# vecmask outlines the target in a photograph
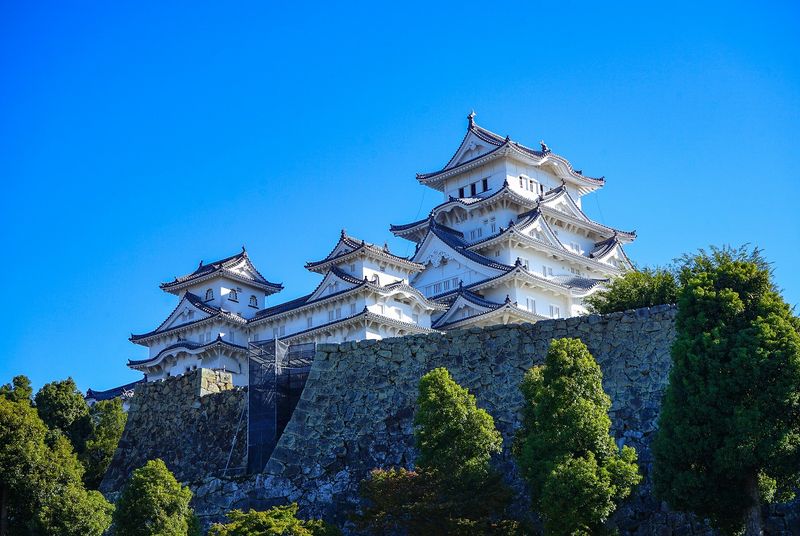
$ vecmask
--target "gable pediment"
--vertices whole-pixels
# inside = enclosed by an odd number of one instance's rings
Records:
[[[497,146],[486,141],[478,137],[474,132],[470,131],[465,137],[458,149],[453,158],[444,169],[449,169],[484,155],[497,148]]]
[[[412,259],[415,262],[425,265],[425,269],[414,279],[415,283],[421,279],[427,279],[423,276],[432,268],[441,267],[451,262],[478,274],[484,278],[493,277],[503,272],[503,270],[482,264],[471,258],[466,254],[454,248],[430,231]],[[473,254],[474,258],[482,258],[478,255]]]
[[[204,319],[212,316],[210,313],[201,309],[195,305],[185,296],[184,296],[176,308],[164,322],[157,328],[157,332],[175,328],[188,323]]]
[[[349,289],[354,288],[356,284],[341,277],[332,271],[326,272],[326,274],[321,283],[309,297],[307,301],[311,301],[323,298],[326,296]]]
[[[516,227],[517,232],[555,247],[562,247],[560,242],[549,225],[541,215],[530,220]]]

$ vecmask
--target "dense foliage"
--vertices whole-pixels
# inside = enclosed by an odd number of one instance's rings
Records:
[[[120,497],[114,516],[115,532],[117,536],[184,536],[196,534],[199,530],[197,521],[189,505],[192,494],[188,487],[183,486],[178,482],[161,459],[149,461],[133,472]]]
[[[56,381],[45,384],[35,395],[34,401],[40,417],[48,428],[61,431],[71,441],[74,448],[79,454],[83,452],[85,440],[90,431],[91,425],[89,414],[89,409],[82,394],[72,378],[67,378],[66,380]]]
[[[730,534],[747,524],[748,532],[757,533],[760,522],[758,503],[789,498],[800,483],[800,338],[797,320],[774,286],[769,267],[758,251],[724,248],[685,258],[680,274],[682,289],[676,323],[677,336],[672,349],[673,364],[659,425],[660,429],[653,446],[655,459],[654,478],[656,492],[674,508],[695,512]]]
[[[640,480],[635,451],[627,446],[619,450],[609,432],[611,423],[608,414],[611,403],[601,386],[602,374],[598,365],[584,344],[579,339],[557,339],[551,343],[544,365],[532,368],[526,374],[521,387],[525,401],[522,426],[515,441],[514,449],[523,477],[529,482],[533,507],[543,518],[545,534],[562,535],[595,535],[605,531],[604,524],[621,499],[625,498]]]
[[[361,527],[377,534],[394,534],[405,531],[410,535],[443,534],[497,534],[518,532],[518,526],[512,522],[500,520],[510,500],[510,493],[499,474],[490,467],[491,456],[501,450],[502,439],[490,415],[476,406],[475,397],[453,380],[445,368],[437,368],[425,375],[420,381],[415,420],[415,439],[419,454],[415,472],[403,469],[374,470],[369,478],[362,483],[362,496],[365,502],[359,521]]]
[[[613,312],[659,305],[676,303],[679,289],[679,284],[673,271],[661,268],[646,268],[636,271],[630,271],[608,283],[606,289],[589,296],[584,300],[591,312],[604,314]]]
[[[97,491],[87,491],[82,484],[83,468],[78,461],[68,440],[58,431],[49,431],[28,399],[22,396],[17,399],[3,395],[0,399],[0,535],[29,535],[100,536],[110,526],[113,507]]]
[[[98,487],[111,461],[124,429],[127,419],[127,414],[123,411],[122,400],[116,399],[96,402],[89,410],[91,432],[85,442],[84,450],[80,458],[86,469],[84,480],[87,486],[94,489]]]
[[[23,375],[18,375],[13,378],[11,383],[0,386],[0,397],[4,397],[12,401],[25,401],[30,403],[32,398],[33,392],[29,378]]]
[[[258,511],[252,510],[245,512],[234,510],[227,514],[229,522],[224,524],[214,524],[209,531],[208,536],[340,536],[342,531],[320,520],[311,520],[305,521],[297,518],[298,505],[294,503],[286,506],[277,506],[265,511]]]

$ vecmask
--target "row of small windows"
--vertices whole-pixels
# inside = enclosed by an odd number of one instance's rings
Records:
[[[238,302],[238,291],[235,289],[231,289],[228,294],[228,299],[231,301]],[[258,307],[258,301],[257,296],[251,295],[249,299],[249,306],[254,307]],[[213,289],[207,289],[205,295],[205,301],[209,301],[214,299],[214,294]]]
[[[469,185],[464,187],[460,187],[458,191],[458,198],[464,198],[468,191],[470,196],[474,196],[478,194],[480,187],[480,192],[484,192],[488,191],[488,178],[485,178],[480,181],[472,183]]]
[[[526,306],[527,310],[534,314],[538,314],[537,309],[536,300],[532,298],[526,298]],[[549,316],[552,318],[561,318],[560,307],[553,304],[549,304]]]
[[[441,293],[447,292],[452,289],[456,289],[459,284],[459,278],[452,278],[438,282],[428,285],[424,288],[424,294],[427,296],[432,296],[437,295]]]
[[[533,192],[539,195],[543,195],[544,191],[544,186],[536,181],[532,179],[527,178],[523,176],[519,176],[519,182],[520,188],[528,191]]]

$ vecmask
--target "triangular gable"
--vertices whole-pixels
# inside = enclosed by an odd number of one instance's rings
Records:
[[[614,239],[613,244],[597,254],[592,254],[592,258],[612,266],[623,269],[632,269],[632,263],[625,253],[620,242]]]
[[[349,289],[354,288],[357,284],[337,274],[335,271],[332,270],[327,272],[321,283],[308,298],[308,302],[323,298],[328,295],[343,291]]]
[[[462,252],[446,243],[434,233],[430,229],[428,233],[412,259],[412,261],[425,265],[426,269],[420,275],[424,275],[429,265],[438,266],[444,261],[445,263],[452,260],[473,271],[481,275],[485,278],[492,277],[504,272],[500,267],[496,268],[482,263],[478,261],[482,256],[469,252]],[[420,277],[415,278],[415,283]]]
[[[453,157],[443,169],[450,169],[463,163],[474,159],[484,155],[497,148],[498,145],[492,143],[478,137],[473,130],[470,129]]]
[[[469,300],[461,293],[454,301],[448,310],[440,317],[435,322],[436,325],[442,325],[463,320],[473,316],[485,313],[495,308],[487,305],[477,304]]]
[[[246,279],[251,279],[262,282],[266,282],[262,275],[255,269],[255,267],[249,259],[249,257],[245,255],[234,264],[226,265],[224,269]]]
[[[565,188],[564,187],[561,194],[548,199],[546,195],[541,204],[549,208],[563,213],[583,221],[590,221],[586,215],[577,205]]]
[[[195,322],[209,317],[213,315],[207,310],[204,310],[190,300],[187,292],[178,304],[178,305],[162,324],[153,331],[158,332],[174,328],[187,323]],[[204,306],[208,309],[210,306]]]
[[[563,246],[555,234],[553,230],[539,212],[537,214],[526,219],[515,226],[515,230],[519,233],[534,239],[539,240],[555,247],[563,248]]]

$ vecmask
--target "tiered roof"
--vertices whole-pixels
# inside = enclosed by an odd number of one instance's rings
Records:
[[[223,339],[220,334],[215,340],[207,343],[200,343],[189,341],[180,341],[163,349],[157,355],[141,360],[129,360],[127,366],[137,370],[144,370],[157,364],[176,350],[187,350],[197,354],[213,348],[225,347],[237,351],[246,351],[246,347],[229,342]]]
[[[184,276],[176,277],[174,281],[163,283],[159,287],[167,292],[176,293],[200,282],[221,276],[264,290],[268,295],[281,291],[284,287],[279,283],[273,283],[269,281],[258,271],[250,260],[246,250],[242,246],[242,251],[235,255],[205,264],[201,261],[197,269],[193,272]]]
[[[323,273],[333,266],[347,262],[354,258],[371,258],[381,262],[395,265],[411,272],[417,272],[423,270],[423,266],[408,259],[391,253],[387,245],[382,247],[348,236],[343,228],[340,235],[340,239],[328,255],[320,261],[309,262],[304,266],[311,271]]]
[[[551,164],[557,168],[561,176],[576,185],[580,191],[589,192],[597,189],[603,186],[605,182],[604,177],[596,178],[585,176],[580,171],[576,171],[566,159],[553,153],[542,142],[540,151],[532,149],[512,140],[509,136],[503,137],[475,124],[473,113],[468,116],[468,127],[466,133],[454,155],[442,169],[433,172],[417,174],[417,178],[420,183],[439,190],[443,190],[443,182],[446,178],[484,164],[494,159],[506,156],[513,156],[532,163],[536,165]],[[465,155],[470,143],[476,140],[484,143],[492,149],[486,152],[465,160],[458,158]]]
[[[447,298],[450,310],[435,321],[433,325],[434,329],[453,329],[463,325],[471,324],[481,320],[488,320],[489,317],[500,316],[510,317],[518,321],[536,322],[546,317],[521,308],[507,296],[503,303],[499,303],[488,300],[461,286]],[[461,303],[466,304],[478,312],[464,318],[453,318],[459,309]]]
[[[372,312],[365,307],[361,312],[348,316],[283,337],[282,340],[287,342],[308,337],[320,332],[334,328],[354,324],[374,322],[392,326],[407,330],[411,333],[431,333],[436,331],[413,323],[406,322]]]
[[[141,334],[132,334],[129,339],[132,342],[145,345],[152,340],[163,335],[210,322],[216,320],[221,320],[237,324],[245,324],[247,321],[240,316],[224,309],[219,308],[206,303],[198,296],[190,292],[186,292],[176,307],[157,328],[149,332]],[[190,305],[196,309],[206,314],[207,316],[171,327],[165,327],[173,316],[180,308],[186,304]]]

